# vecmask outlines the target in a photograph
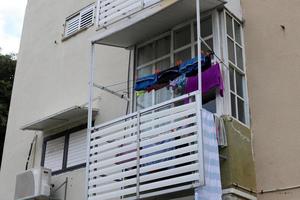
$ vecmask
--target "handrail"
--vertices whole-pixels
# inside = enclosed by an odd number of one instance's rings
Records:
[[[171,99],[167,101],[160,103],[156,105],[151,106],[147,108],[143,109],[139,111],[142,114],[150,111],[153,110],[161,108],[169,104],[195,96],[200,92],[198,91],[197,91],[177,97]],[[113,120],[100,124],[94,127],[93,130],[96,130],[102,128],[111,124],[117,123],[117,122],[131,118],[137,115],[139,113],[137,112],[135,112],[128,115],[123,116]]]

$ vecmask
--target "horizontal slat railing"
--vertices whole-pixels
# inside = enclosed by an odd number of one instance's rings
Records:
[[[195,100],[198,93],[194,93],[178,97],[166,102],[140,111],[93,128],[90,144],[89,171],[89,175],[88,190],[89,200],[99,199],[103,200],[120,199],[140,199],[195,187],[198,183],[202,181],[202,173],[203,163],[199,163],[199,156],[202,156],[202,144],[198,143],[199,137],[199,130],[201,127],[198,122],[199,120],[198,104]],[[193,99],[190,103],[187,99]]]
[[[159,2],[161,0],[98,0],[97,7],[97,14],[98,26],[100,27],[104,27],[117,21],[124,18],[129,16],[137,12],[141,11],[145,8]]]

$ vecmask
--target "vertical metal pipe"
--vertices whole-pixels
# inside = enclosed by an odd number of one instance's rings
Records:
[[[201,61],[201,8],[200,1],[202,0],[196,0],[196,4],[197,22],[197,33],[198,63],[198,92],[196,95],[197,114],[198,126],[198,151],[199,169],[199,173],[200,177],[199,182],[200,185],[204,185],[205,183],[204,170],[203,142],[202,127],[202,82]]]
[[[85,182],[86,186],[85,191],[85,199],[88,200],[88,191],[89,173],[89,169],[90,145],[90,141],[92,129],[92,115],[93,109],[92,111],[93,96],[93,92],[94,74],[94,67],[95,63],[94,59],[95,55],[95,44],[93,43],[91,43],[91,47],[90,52],[91,53],[90,57],[89,76],[89,81],[88,85],[89,89],[88,98],[88,120],[87,135],[87,139],[86,143],[87,147],[86,160],[86,175]]]
[[[140,111],[137,111],[137,185],[136,183],[137,190],[136,195],[136,199],[140,199],[140,119],[141,115]]]

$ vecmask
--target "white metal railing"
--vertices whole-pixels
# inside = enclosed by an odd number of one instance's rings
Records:
[[[162,0],[98,0],[97,7],[97,16],[98,26],[100,27],[104,27],[117,21],[121,19],[129,16],[144,9],[145,8],[154,4]]]
[[[95,127],[91,135],[90,148],[90,156],[88,160],[88,200],[131,199],[139,199],[187,189],[195,187],[203,182],[203,168],[202,135],[198,133],[201,128],[199,121],[200,112],[199,103],[199,98],[195,98],[199,93],[195,93],[180,97],[161,104],[126,116],[99,126]],[[189,103],[189,99],[197,99]]]

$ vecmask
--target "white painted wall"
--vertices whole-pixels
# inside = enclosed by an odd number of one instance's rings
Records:
[[[25,168],[25,164],[30,146],[34,133],[30,131],[21,131],[19,127],[75,105],[80,105],[86,102],[87,98],[89,54],[89,40],[95,32],[95,27],[93,27],[63,42],[62,43],[63,24],[66,17],[86,6],[93,2],[93,0],[84,0],[78,1],[68,0],[60,1],[32,0],[28,3],[18,61],[9,117],[2,165],[0,175],[0,199],[11,200],[14,196],[15,180],[16,174],[22,172]],[[97,82],[106,85],[119,81],[124,81],[127,77],[128,52],[126,50],[109,47],[98,46],[96,49],[96,67],[97,65],[96,78]],[[121,115],[125,114],[125,102],[109,94],[97,91],[96,96],[101,95],[101,101],[98,102],[100,113],[98,121],[106,121]],[[84,170],[81,169],[76,171],[59,176],[54,177],[54,182],[59,183],[66,176],[71,177],[68,193],[68,200],[82,200],[84,188]],[[36,155],[35,166],[39,166],[40,162],[42,146],[42,134],[38,133],[39,137],[37,146]],[[108,104],[114,107],[107,106]]]

